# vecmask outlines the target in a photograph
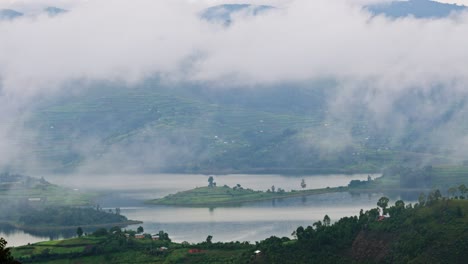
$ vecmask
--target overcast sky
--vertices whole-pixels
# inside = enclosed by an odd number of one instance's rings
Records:
[[[372,78],[385,83],[397,82],[412,86],[415,82],[448,81],[464,81],[467,77],[465,66],[468,55],[465,51],[468,43],[464,33],[468,28],[467,15],[438,20],[403,19],[394,21],[381,17],[373,18],[354,3],[363,1],[327,0],[317,0],[257,1],[261,3],[271,2],[283,8],[255,17],[239,15],[231,27],[227,28],[201,21],[198,16],[200,10],[215,3],[221,3],[226,1],[203,1],[97,0],[93,1],[77,0],[49,1],[73,7],[72,12],[57,17],[37,16],[0,23],[0,74],[5,93],[23,95],[56,88],[61,82],[73,79],[121,79],[132,83],[155,73],[163,74],[171,78],[202,80],[234,80],[238,82],[275,82],[285,80],[306,80],[325,76],[338,78],[359,80]],[[21,0],[13,3],[18,4],[42,2]]]

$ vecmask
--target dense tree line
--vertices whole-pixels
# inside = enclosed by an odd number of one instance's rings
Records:
[[[418,203],[405,205],[403,201],[398,199],[393,206],[388,207],[389,199],[385,197],[379,199],[377,207],[367,211],[361,211],[359,216],[343,217],[330,226],[330,218],[326,215],[322,221],[318,221],[307,227],[298,227],[292,234],[298,239],[271,237],[257,244],[257,248],[264,253],[262,260],[256,262],[269,263],[375,263],[379,262],[388,263],[407,263],[413,261],[420,263],[461,263],[468,258],[468,231],[466,227],[466,217],[468,209],[468,200],[442,198],[438,189],[424,196]],[[371,246],[380,243],[387,245],[380,247]],[[379,254],[385,256],[379,258]]]

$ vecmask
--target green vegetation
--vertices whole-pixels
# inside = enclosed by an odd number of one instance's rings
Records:
[[[141,223],[141,221],[128,220],[125,216],[91,208],[61,207],[47,207],[38,209],[33,207],[25,206],[13,207],[7,209],[9,213],[8,215],[0,217],[0,222],[15,228],[34,233],[44,233],[46,234],[51,231],[68,230],[72,230],[78,227],[96,228],[100,226],[107,226],[114,225],[123,226]]]
[[[446,166],[427,166],[423,168],[416,169],[399,166],[394,166],[385,170],[382,176],[376,179],[369,179],[366,181],[352,180],[348,186],[351,191],[376,191],[421,190],[440,189],[447,192],[449,195],[449,189],[454,186],[464,185],[468,185],[468,167]]]
[[[3,203],[10,203],[8,202],[36,205],[59,206],[88,206],[94,204],[93,200],[96,198],[97,194],[92,192],[84,192],[67,188],[52,184],[43,178],[39,179],[23,175],[6,173],[0,173],[0,202]]]
[[[186,191],[180,192],[158,199],[147,201],[150,204],[168,205],[187,206],[211,206],[233,204],[237,204],[246,202],[266,200],[285,198],[326,193],[347,191],[346,187],[315,189],[286,192],[280,188],[276,190],[272,187],[273,190],[263,191],[255,191],[251,189],[245,189],[240,186],[236,186],[232,188],[227,186],[220,187],[201,187]]]
[[[80,228],[83,235],[83,229],[90,231],[100,227],[119,226],[123,227],[129,225],[142,223],[141,221],[129,220],[124,216],[93,208],[85,207],[71,207],[67,206],[63,207],[56,206],[37,208],[28,205],[14,204],[9,203],[8,206],[4,204],[0,205],[1,212],[8,212],[8,214],[0,214],[0,223],[2,227],[7,230],[12,229],[19,229],[34,235],[44,236],[59,235],[66,234],[70,236],[77,234]]]
[[[5,264],[15,264],[20,262],[15,261],[13,256],[12,256],[9,248],[6,248],[7,243],[4,239],[0,237],[0,263]]]
[[[325,219],[305,228],[299,227],[293,234],[298,238],[291,241],[287,238],[272,237],[261,242],[257,247],[265,253],[260,263],[464,263],[468,256],[468,200],[448,199],[437,196],[437,190],[430,193],[428,199],[414,205],[405,205],[403,201],[397,201],[394,206],[387,208],[388,198],[383,197],[379,201],[380,208],[375,208],[365,212],[361,211],[359,216],[342,218],[332,225],[327,224]],[[389,214],[386,216],[379,216],[379,210]]]
[[[141,222],[129,220],[124,216],[120,215],[120,209],[116,208],[115,212],[104,211],[99,206],[91,207],[94,203],[92,200],[96,197],[96,193],[85,193],[58,186],[50,183],[43,178],[37,179],[32,177],[15,174],[3,173],[0,176],[0,212],[9,212],[6,214],[0,214],[0,223],[8,227],[12,227],[24,230],[33,233],[46,233],[52,231],[75,229],[79,226],[91,228],[100,226],[117,225],[123,226]]]
[[[357,117],[344,123],[339,120],[327,120],[327,90],[331,84],[320,84],[312,90],[295,87],[288,89],[270,87],[264,90],[237,90],[234,95],[230,89],[206,92],[200,87],[173,88],[161,87],[156,81],[133,89],[126,87],[110,87],[100,84],[101,90],[63,98],[40,106],[28,125],[37,130],[41,141],[31,146],[33,152],[39,156],[43,165],[57,171],[70,171],[89,160],[98,160],[112,150],[124,150],[125,159],[121,166],[135,165],[145,171],[154,171],[200,173],[275,173],[288,174],[377,172],[385,165],[393,162],[403,163],[410,155],[412,161],[429,160],[433,156],[439,159],[445,159],[431,153],[405,152],[406,147],[390,144],[393,135],[387,131],[377,131],[367,120],[365,110],[356,108]],[[163,153],[162,162],[142,158],[146,152],[152,153],[167,147],[173,151]],[[87,141],[90,137],[94,143],[88,154],[75,146]],[[321,146],[314,143],[323,141],[328,151],[323,153]],[[340,142],[340,138],[348,138],[351,131],[352,142]],[[30,137],[24,140],[35,142]]]
[[[145,263],[241,263],[236,260],[244,258],[249,251],[255,247],[247,243],[213,243],[203,242],[198,244],[178,243],[173,243],[166,232],[161,231],[156,235],[144,234],[135,236],[136,232],[131,230],[122,230],[118,227],[114,227],[109,230],[103,229],[98,230],[91,235],[65,240],[43,242],[25,246],[19,247],[13,249],[13,256],[17,259],[24,263]]]
[[[378,207],[365,212],[362,209],[358,216],[344,217],[332,224],[332,219],[326,215],[322,221],[318,221],[307,227],[298,227],[293,233],[294,239],[271,237],[255,244],[235,242],[223,243],[212,243],[212,236],[208,236],[206,241],[197,244],[181,243],[172,243],[167,234],[161,231],[157,237],[146,234],[138,236],[135,231],[124,231],[116,227],[109,230],[101,229],[90,235],[67,240],[43,242],[12,249],[12,256],[25,263],[199,263],[382,263],[465,263],[468,255],[468,201],[460,196],[451,199],[443,198],[438,190],[434,190],[415,204],[406,204],[399,199],[393,206],[389,206],[389,200],[385,197],[379,198]]]
[[[437,167],[427,166],[420,169],[415,169],[399,166],[393,166],[384,171],[383,176],[373,179],[369,176],[368,180],[352,180],[347,187],[339,187],[316,189],[305,189],[306,185],[305,181],[301,181],[302,190],[294,190],[287,192],[280,188],[276,189],[274,185],[267,191],[258,191],[244,188],[239,185],[232,187],[225,186],[219,187],[211,176],[208,181],[208,187],[201,187],[190,190],[180,192],[158,199],[147,201],[148,204],[170,205],[183,206],[212,206],[234,204],[256,201],[277,199],[337,192],[374,192],[395,193],[408,192],[409,197],[414,197],[417,193],[439,188],[446,194],[452,196],[458,190],[452,186],[468,185],[468,168],[451,166]]]

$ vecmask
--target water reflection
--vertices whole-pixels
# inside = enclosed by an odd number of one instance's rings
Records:
[[[8,242],[7,246],[9,247],[23,245],[30,243],[34,243],[42,241],[50,240],[50,237],[46,236],[35,235],[27,233],[21,230],[16,229],[8,225],[2,224],[4,225],[0,225],[0,237],[4,237],[7,241]]]
[[[48,179],[56,183],[71,187],[83,189],[107,189],[112,188],[113,192],[106,195],[99,200],[100,205],[106,209],[120,207],[122,214],[131,219],[144,221],[143,227],[147,233],[156,233],[161,230],[168,232],[174,241],[180,242],[184,241],[197,242],[205,240],[208,235],[214,235],[214,241],[258,241],[274,235],[279,236],[290,236],[292,231],[300,225],[307,226],[318,220],[322,220],[324,215],[328,214],[333,221],[345,216],[358,214],[360,209],[366,210],[373,207],[381,194],[368,194],[364,195],[344,193],[324,194],[320,195],[286,198],[249,203],[229,207],[205,208],[189,208],[165,206],[147,206],[143,204],[144,200],[160,197],[179,191],[207,184],[207,175],[191,175],[159,174],[157,175],[125,175],[72,177],[68,176]],[[351,180],[357,179],[362,180],[367,179],[367,174],[359,175],[332,175],[289,177],[277,175],[227,175],[214,177],[217,184],[233,186],[240,183],[243,187],[266,191],[273,184],[288,191],[292,189],[301,189],[300,183],[303,178],[306,182],[308,188],[315,188],[332,187],[346,185]],[[36,233],[28,234],[20,230],[0,231],[0,235],[6,237],[10,245],[21,245],[45,240],[71,237],[75,235],[77,229],[56,232]],[[82,181],[86,177],[94,177],[93,181]],[[94,229],[84,229],[89,233]],[[136,229],[139,225],[128,227]],[[87,182],[91,185],[82,185]]]
[[[194,174],[139,174],[137,175],[69,175],[47,176],[46,178],[55,183],[79,189],[126,190],[124,191],[134,190],[135,194],[141,190],[153,190],[152,195],[153,199],[155,195],[162,196],[178,191],[185,190],[207,185],[208,175]],[[273,185],[277,188],[281,188],[287,191],[294,189],[298,190],[301,189],[301,180],[304,179],[309,189],[343,186],[347,185],[352,180],[367,180],[368,174],[355,174],[351,175],[341,174],[319,175],[292,176],[276,175],[271,175],[230,174],[213,176],[218,186],[227,185],[231,187],[239,184],[245,188],[249,188],[257,190],[267,190]],[[373,178],[379,177],[381,174],[369,174]],[[146,198],[145,194],[141,194],[139,198]],[[86,186],[86,182],[91,183]]]
[[[215,241],[259,241],[272,235],[281,236],[290,236],[291,232],[301,225],[307,226],[318,220],[322,220],[326,213],[335,221],[344,216],[358,215],[361,208],[367,210],[376,206],[376,202],[382,194],[373,194],[361,196],[352,195],[348,193],[335,193],[303,197],[286,198],[269,201],[254,202],[235,207],[201,208],[188,208],[161,206],[122,208],[122,212],[130,218],[136,218],[145,222],[143,226],[146,232],[155,233],[161,230],[168,232],[175,241],[199,242],[205,240],[207,235],[213,235]]]

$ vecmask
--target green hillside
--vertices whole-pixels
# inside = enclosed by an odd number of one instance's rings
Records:
[[[42,101],[26,124],[34,133],[24,134],[21,142],[28,142],[28,151],[39,160],[42,167],[54,171],[72,171],[84,165],[106,168],[106,164],[118,164],[124,169],[152,172],[233,173],[237,172],[266,173],[332,173],[375,172],[393,164],[404,164],[414,166],[430,163],[435,164],[462,164],[464,157],[455,155],[447,155],[449,146],[438,141],[440,130],[452,118],[460,118],[463,101],[448,106],[431,120],[412,113],[418,105],[424,106],[430,98],[403,98],[413,103],[397,107],[396,116],[407,115],[408,125],[405,131],[394,132],[391,122],[386,126],[377,125],[375,118],[367,108],[358,104],[349,112],[330,114],[330,103],[335,89],[332,84],[315,84],[314,88],[297,86],[233,89],[207,89],[198,86],[162,87],[149,82],[133,88],[121,87],[109,84],[94,90]],[[467,126],[461,123],[456,130],[465,131]]]
[[[13,228],[29,232],[29,233],[49,236],[60,231],[69,232],[79,226],[91,228],[96,228],[100,226],[118,225],[123,226],[139,223],[139,221],[128,220],[125,216],[120,215],[120,209],[110,210],[104,211],[95,201],[99,194],[95,192],[84,192],[77,189],[72,189],[53,184],[47,181],[43,178],[39,179],[32,177],[16,174],[0,173],[0,212],[8,212],[0,214],[0,225],[8,230]]]

